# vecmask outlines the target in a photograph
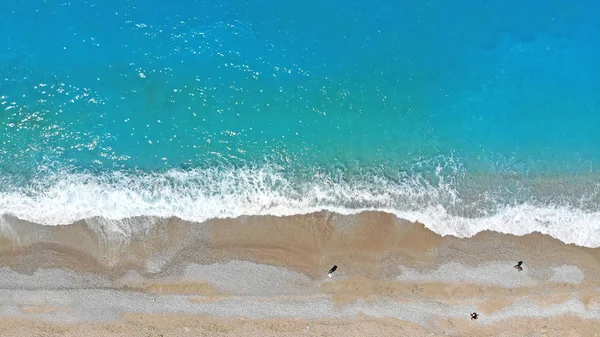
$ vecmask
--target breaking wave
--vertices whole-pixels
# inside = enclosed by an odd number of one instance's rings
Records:
[[[272,215],[281,216],[310,213],[324,210],[345,214],[350,214],[368,210],[388,212],[407,220],[421,222],[438,234],[468,237],[485,230],[521,235],[537,231],[550,235],[564,242],[593,247],[600,246],[600,210],[581,205],[594,204],[600,189],[597,184],[591,187],[585,195],[579,195],[579,202],[568,201],[562,194],[560,198],[539,198],[521,183],[511,186],[496,183],[492,177],[481,179],[468,175],[458,166],[447,167],[437,166],[430,174],[415,172],[391,175],[380,172],[373,172],[351,175],[346,172],[331,173],[315,170],[309,174],[288,171],[280,167],[266,165],[257,167],[181,170],[174,169],[160,173],[126,172],[97,173],[61,171],[32,179],[30,183],[8,188],[6,182],[0,190],[0,214],[14,216],[20,219],[46,225],[68,224],[83,219],[98,217],[110,220],[121,220],[139,216],[150,217],[177,217],[189,221],[200,222],[215,218],[233,218],[246,215]]]

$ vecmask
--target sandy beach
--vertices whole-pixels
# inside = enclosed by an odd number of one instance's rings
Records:
[[[600,336],[600,250],[565,244],[546,235],[535,233],[520,237],[492,232],[482,232],[471,238],[441,237],[418,223],[411,223],[382,212],[364,212],[355,216],[320,212],[315,214],[285,217],[257,216],[192,223],[177,219],[134,218],[118,222],[97,218],[62,226],[42,226],[3,216],[0,223],[0,336],[427,336]],[[519,272],[512,265],[523,259],[523,271]],[[339,268],[330,278],[326,273],[334,264]],[[470,319],[470,312],[480,313],[476,321]]]

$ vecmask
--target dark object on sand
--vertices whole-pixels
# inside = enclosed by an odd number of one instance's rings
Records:
[[[328,275],[330,277],[331,277],[333,272],[335,272],[337,269],[337,265],[335,265],[329,270]]]
[[[522,271],[523,269],[521,265],[522,265],[523,261],[520,261],[513,267],[519,271]]]
[[[475,312],[474,312],[470,314],[471,316],[471,320],[475,320],[477,319],[479,315]]]

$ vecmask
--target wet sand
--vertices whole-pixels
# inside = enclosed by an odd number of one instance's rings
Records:
[[[62,335],[71,336],[214,336],[376,336],[399,335],[421,336],[442,335],[465,336],[600,336],[600,249],[567,245],[546,235],[535,233],[520,237],[492,232],[482,232],[471,238],[441,237],[417,223],[411,223],[382,212],[367,212],[349,216],[319,211],[313,214],[287,217],[259,216],[191,223],[177,219],[134,218],[119,222],[102,219],[90,219],[66,226],[40,226],[4,216],[0,224],[0,336]],[[522,273],[512,267],[519,260],[525,260]],[[329,278],[326,273],[335,263],[339,269]],[[469,315],[473,310],[480,314],[479,320],[471,321]]]

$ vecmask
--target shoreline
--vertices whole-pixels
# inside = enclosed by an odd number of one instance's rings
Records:
[[[532,333],[545,326],[550,335],[568,327],[578,335],[600,336],[600,248],[588,248],[564,243],[547,235],[536,233],[519,236],[487,231],[468,238],[438,235],[418,223],[411,223],[386,213],[368,212],[352,215],[319,212],[289,217],[255,216],[191,223],[175,218],[156,220],[154,227],[130,232],[127,240],[101,226],[92,228],[84,221],[62,226],[45,226],[22,222],[2,226],[0,238],[0,335],[13,335],[18,326],[76,334],[86,328],[100,336],[138,326],[143,331],[165,330],[165,335],[187,335],[182,322],[192,331],[200,332],[223,327],[230,336],[240,335],[245,325],[264,335],[275,334],[267,327],[280,325],[287,335],[308,335],[299,327],[316,324],[312,332],[354,328],[368,336],[375,326],[405,331],[414,335],[493,335],[509,326],[523,333]],[[148,323],[162,314],[173,318],[160,320],[160,328]],[[519,259],[524,261],[522,273],[512,267]],[[476,322],[469,319],[470,311],[477,311],[481,316]],[[327,272],[334,263],[339,269],[328,279]],[[137,324],[130,320],[138,316]]]

